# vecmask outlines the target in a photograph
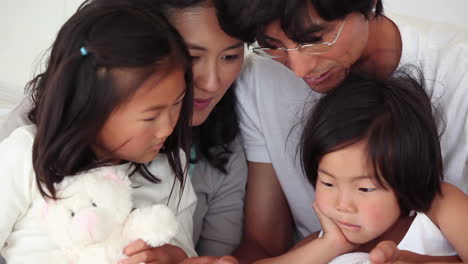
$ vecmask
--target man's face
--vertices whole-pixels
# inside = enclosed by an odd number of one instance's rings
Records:
[[[275,59],[296,73],[296,75],[304,79],[311,89],[320,93],[325,93],[336,87],[344,80],[353,64],[357,62],[362,56],[367,44],[369,33],[368,22],[362,14],[358,13],[351,13],[344,20],[326,21],[320,17],[313,7],[309,7],[309,12],[310,20],[314,24],[319,26],[324,29],[317,32],[311,33],[311,37],[316,36],[323,39],[317,43],[325,41],[330,42],[334,40],[339,28],[343,25],[341,33],[337,39],[336,43],[327,52],[319,54],[307,54],[303,53],[299,50],[288,51],[286,56]],[[310,44],[308,43],[297,43],[289,38],[281,28],[279,19],[266,26],[265,33],[268,46],[277,47],[295,48],[300,44]]]

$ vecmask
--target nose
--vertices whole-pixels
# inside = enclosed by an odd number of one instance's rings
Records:
[[[313,55],[304,54],[296,50],[290,50],[287,54],[287,60],[285,64],[285,65],[293,71],[294,71],[297,76],[302,78],[306,77],[310,77],[309,74],[313,73],[317,65],[318,60],[317,56]]]
[[[170,135],[171,135],[177,122],[180,110],[178,107],[175,111],[172,109],[167,109],[156,124],[155,126],[154,135],[156,138],[161,140],[166,138]]]
[[[217,64],[213,62],[205,64],[205,67],[197,69],[196,75],[194,79],[195,83],[195,87],[196,87],[203,90],[207,92],[215,92],[219,89],[220,85],[219,70]]]
[[[354,213],[356,212],[356,208],[352,195],[342,191],[339,191],[339,192],[336,198],[336,202],[335,206],[336,210],[341,212],[348,213]]]

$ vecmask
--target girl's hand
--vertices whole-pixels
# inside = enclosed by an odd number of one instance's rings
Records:
[[[370,259],[373,264],[386,264],[393,263],[398,259],[400,251],[399,250],[394,242],[390,241],[383,241],[378,244],[375,248],[370,251],[369,256]]]
[[[124,254],[129,257],[120,261],[119,260],[119,264],[136,264],[140,263],[161,264],[175,264],[181,262],[188,257],[185,252],[180,248],[176,246],[170,244],[166,244],[162,246],[156,247],[152,247],[148,246],[145,242],[141,240],[137,240],[129,245],[124,249]]]
[[[315,211],[321,224],[323,235],[322,239],[325,241],[338,251],[338,255],[350,252],[356,249],[357,245],[353,244],[347,240],[340,228],[329,218],[322,213],[314,200],[313,207]]]
[[[179,264],[237,264],[239,263],[235,257],[229,256],[218,257],[210,256],[201,256],[203,257],[198,257],[188,258],[186,259],[182,262]]]

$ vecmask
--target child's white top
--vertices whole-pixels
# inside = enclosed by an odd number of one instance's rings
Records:
[[[36,131],[36,126],[25,126],[17,129],[6,139],[0,143],[0,203],[1,207],[0,226],[0,249],[8,264],[23,263],[47,263],[47,252],[58,248],[48,237],[44,227],[40,221],[44,221],[41,215],[41,197],[36,184],[35,174],[32,165],[32,147]],[[196,206],[196,198],[189,178],[187,181],[181,197],[180,196],[178,180],[173,188],[175,177],[171,170],[164,154],[159,154],[156,158],[147,168],[162,181],[157,184],[151,183],[138,174],[131,177],[132,186],[142,186],[133,189],[134,207],[141,207],[153,204],[166,204],[175,211],[181,228],[171,243],[180,247],[190,256],[196,256],[192,240],[193,225],[192,216]],[[119,169],[127,170],[129,164],[115,166]]]
[[[417,214],[406,234],[397,247],[401,250],[406,250],[423,255],[438,256],[448,256],[457,255],[456,251],[446,239],[440,230],[425,213],[418,213]]]
[[[397,246],[401,250],[406,250],[423,255],[434,256],[450,256],[457,255],[456,251],[446,239],[440,230],[425,213],[415,213],[417,214],[406,234]],[[358,252],[341,255],[331,261],[329,264],[339,264],[343,263],[354,264],[358,264],[371,263],[365,259],[367,258],[367,253]],[[319,237],[323,237],[323,231],[320,230]]]

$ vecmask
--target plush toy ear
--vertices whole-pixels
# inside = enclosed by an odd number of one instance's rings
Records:
[[[113,181],[121,185],[126,184],[125,180],[119,177],[113,172],[109,172],[103,177],[111,181]]]
[[[49,212],[50,204],[53,201],[49,199],[46,200],[44,200],[42,201],[41,210],[41,215],[44,220],[47,216]]]

